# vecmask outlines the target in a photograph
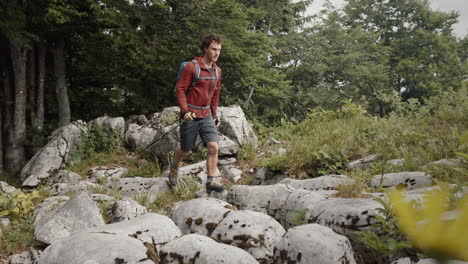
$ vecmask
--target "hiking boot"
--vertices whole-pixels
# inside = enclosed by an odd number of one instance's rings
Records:
[[[176,186],[178,182],[178,179],[179,167],[178,167],[173,164],[171,164],[170,167],[170,171],[168,176],[169,182],[171,186]]]
[[[225,189],[225,185],[219,183],[213,182],[215,181],[211,181],[206,183],[206,190],[209,195],[212,191],[219,192],[223,192]]]

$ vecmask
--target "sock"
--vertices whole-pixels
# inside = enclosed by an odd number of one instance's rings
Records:
[[[207,176],[207,183],[211,183],[213,181],[214,177],[215,176]]]

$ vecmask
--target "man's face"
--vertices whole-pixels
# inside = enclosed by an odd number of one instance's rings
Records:
[[[205,48],[205,56],[210,60],[213,62],[216,62],[219,57],[221,49],[221,44],[214,41],[213,41],[208,48]]]

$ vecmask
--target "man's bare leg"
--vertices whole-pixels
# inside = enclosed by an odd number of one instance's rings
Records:
[[[182,160],[187,157],[190,153],[190,151],[184,151],[181,149],[177,149],[174,154],[173,160],[171,165],[170,163],[170,167],[169,180],[170,185],[175,186],[177,185],[178,179],[178,172],[179,166]]]
[[[208,194],[212,191],[221,192],[225,189],[225,186],[221,184],[217,183],[214,182],[214,176],[216,172],[217,166],[218,156],[219,146],[217,142],[208,142],[207,145],[208,149],[207,166],[207,171],[208,175],[206,187]]]

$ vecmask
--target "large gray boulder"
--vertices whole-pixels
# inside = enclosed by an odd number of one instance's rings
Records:
[[[344,236],[337,234],[330,228],[316,224],[309,224],[289,229],[283,237],[277,244],[274,249],[275,255],[275,263],[282,264],[294,263],[301,264],[317,263],[324,264],[328,264],[345,263],[354,264],[356,263],[351,245],[348,239]]]
[[[198,234],[208,236],[212,233],[219,223],[227,214],[236,209],[235,207],[221,200],[210,198],[197,198],[199,199],[194,199],[178,204],[174,210],[172,216],[172,218],[176,224],[181,230],[183,234],[197,233]]]
[[[297,179],[286,178],[280,181],[279,184],[285,184],[292,187],[296,189],[300,188],[313,191],[320,190],[332,190],[336,189],[339,185],[352,185],[356,180],[351,179],[344,175],[325,175],[315,178],[299,180]]]
[[[253,264],[258,263],[253,257],[246,252],[236,247],[219,243],[208,237],[197,234],[189,234],[174,240],[162,247],[160,254],[161,263],[173,264],[186,263],[229,264]]]
[[[170,218],[166,216],[154,213],[147,213],[147,214],[139,216],[133,219],[116,223],[101,226],[80,231],[80,233],[86,233],[90,234],[95,233],[107,233],[117,235],[116,239],[120,239],[120,237],[131,237],[145,243],[150,244],[158,250],[165,244],[181,236],[182,234],[180,230]]]
[[[133,177],[135,178],[121,178],[108,182],[107,186],[109,189],[117,191],[124,197],[134,198],[135,195],[139,194],[151,196],[155,196],[160,195],[170,190],[166,182],[167,179],[159,177],[155,178]]]
[[[3,181],[0,181],[0,195],[4,195],[9,197],[11,196],[13,192],[17,190],[16,188]]]
[[[101,181],[102,180],[104,182],[110,179],[110,180],[115,179],[121,178],[127,174],[129,170],[127,168],[117,165],[113,165],[115,166],[98,166],[91,168],[88,172],[88,176],[90,181],[95,182]]]
[[[147,213],[147,208],[139,204],[133,200],[128,198],[124,198],[124,199],[113,202],[108,208],[106,213],[108,217],[110,223],[120,222],[133,219],[138,217]]]
[[[411,190],[428,187],[432,186],[433,184],[432,176],[427,174],[423,172],[401,172],[397,173],[391,173],[380,175],[376,175],[372,178],[371,183],[371,187],[377,187],[381,186],[385,188],[400,185],[405,185],[408,190]]]
[[[101,213],[95,202],[91,199],[87,193],[78,193],[62,206],[52,211],[45,217],[35,223],[35,239],[45,244],[50,244],[62,238],[68,237],[73,232],[105,224],[101,214]]]
[[[243,249],[252,255],[255,259],[261,263],[269,263],[273,256],[273,250],[275,245],[279,241],[286,231],[278,222],[271,217],[265,214],[248,210],[242,210],[238,211],[232,211],[220,222],[218,226],[211,235],[211,237],[220,242],[238,247]]]
[[[283,184],[277,184],[273,185],[252,186],[246,185],[234,185],[228,192],[227,201],[231,204],[233,204],[244,210],[250,210],[264,213],[269,215],[281,222],[284,218],[284,205],[292,191],[295,190]]]
[[[125,123],[125,121],[123,117],[116,117],[102,116],[88,122],[88,129],[90,129],[94,126],[99,128],[102,129],[110,135],[115,136],[117,140],[118,139],[123,141],[124,137]]]
[[[107,232],[79,232],[57,241],[45,249],[37,264],[81,264],[85,263],[90,264],[105,264],[128,263],[138,263],[151,264],[156,263],[149,258],[155,255],[151,245],[146,246],[142,241],[129,236],[125,236]]]
[[[49,184],[63,183],[70,184],[75,184],[79,183],[82,179],[80,175],[74,172],[66,170],[60,170],[55,173],[49,178]]]
[[[219,155],[220,157],[227,156],[231,156],[237,154],[239,149],[238,145],[233,141],[229,138],[223,135],[220,135],[219,144]]]
[[[141,150],[149,146],[155,138],[156,135],[159,128],[155,128],[150,125],[141,125],[133,123],[129,124],[127,129],[125,132],[125,145],[128,149],[132,151]]]
[[[284,217],[280,223],[286,228],[287,228],[307,223],[311,213],[316,204],[321,201],[327,199],[337,191],[311,191],[303,189],[296,189],[289,195],[283,206],[284,213]]]
[[[384,207],[378,202],[369,198],[328,198],[330,199],[319,200],[311,210],[308,219],[307,219],[309,223],[317,223],[331,228],[336,232],[343,235],[347,235],[355,231],[361,231],[368,230],[372,224],[376,222],[376,216],[381,214],[377,209]]]
[[[62,206],[68,201],[71,199],[67,196],[53,196],[45,199],[38,205],[34,211],[33,215],[34,219],[34,225],[38,227],[39,223],[43,224],[45,220],[44,219],[54,210]]]
[[[221,132],[228,137],[241,146],[249,144],[256,146],[258,145],[258,140],[252,128],[248,122],[243,111],[240,106],[236,105],[226,107],[218,107],[218,116],[222,117],[222,122],[220,128]]]
[[[30,249],[21,253],[13,255],[10,258],[8,264],[36,264],[38,260],[42,253],[41,251],[31,247]]]
[[[79,144],[83,133],[87,132],[87,128],[85,122],[79,120],[73,122],[54,131],[48,138],[48,143],[35,154],[28,162],[22,170],[20,174],[20,178],[23,182],[22,187],[36,187],[42,180],[47,178],[57,170],[62,168],[68,164],[80,160],[79,154],[76,151],[77,147]]]
[[[174,123],[174,124],[160,128],[157,132],[154,138],[154,141],[157,141],[148,148],[155,156],[164,160],[166,159],[168,154],[174,151],[179,147],[180,137],[179,123]]]

